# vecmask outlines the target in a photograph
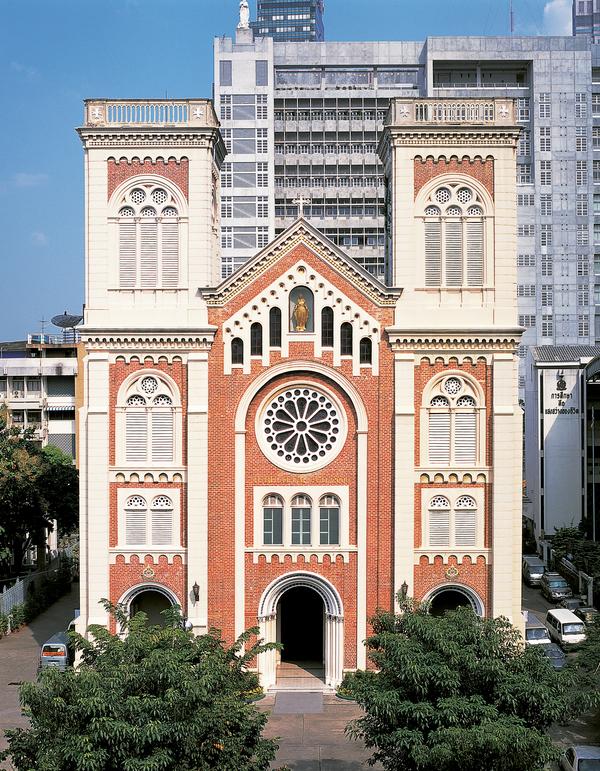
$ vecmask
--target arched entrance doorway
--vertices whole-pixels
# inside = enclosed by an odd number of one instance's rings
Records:
[[[281,596],[277,609],[279,631],[278,641],[282,643],[281,661],[306,664],[318,668],[322,668],[324,657],[324,604],[322,598],[314,589],[304,586],[297,586],[289,589]]]
[[[283,651],[267,651],[258,657],[258,667],[263,687],[268,688],[276,684],[279,665],[288,665],[286,669],[301,668],[308,671],[308,677],[323,679],[326,685],[335,687],[341,682],[343,666],[343,612],[341,600],[337,591],[325,578],[309,572],[298,572],[279,577],[266,588],[260,601],[258,614],[262,638],[267,642],[282,642]],[[304,673],[300,672],[295,675],[301,677]]]
[[[430,593],[426,599],[430,602],[429,609],[430,614],[434,616],[441,616],[450,611],[455,610],[460,607],[470,607],[479,617],[484,615],[483,603],[480,598],[473,591],[461,586],[450,585],[439,588]]]
[[[119,601],[119,605],[124,606],[127,612],[130,617],[139,612],[144,612],[147,617],[149,625],[163,625],[165,621],[161,613],[168,608],[180,604],[178,599],[170,590],[165,587],[154,584],[145,584],[130,589]]]

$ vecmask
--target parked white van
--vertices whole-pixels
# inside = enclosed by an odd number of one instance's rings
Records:
[[[572,611],[562,608],[548,610],[545,622],[551,638],[561,645],[568,646],[574,645],[582,643],[586,638],[584,622],[576,616]]]

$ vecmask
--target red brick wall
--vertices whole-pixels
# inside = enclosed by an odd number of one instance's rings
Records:
[[[414,571],[415,593],[415,598],[421,598],[437,586],[450,583],[467,587],[474,590],[484,603],[486,614],[490,614],[491,582],[491,566],[487,565],[484,556],[479,556],[474,564],[467,555],[460,564],[454,556],[450,556],[446,565],[441,556],[435,556],[434,561],[430,564],[427,556],[422,556]],[[445,572],[451,567],[455,567],[458,571],[458,575],[449,577]]]
[[[487,190],[492,198],[494,197],[494,160],[490,158],[483,159],[479,157],[472,159],[466,157],[459,159],[455,156],[449,158],[441,158],[437,160],[431,157],[414,159],[414,195],[416,199],[421,189],[432,179],[443,174],[454,173],[470,176],[479,181]]]
[[[112,158],[107,160],[108,166],[108,185],[107,200],[111,197],[115,189],[125,181],[133,177],[146,174],[158,175],[166,178],[178,186],[187,200],[189,196],[189,165],[187,157],[178,161],[173,158],[166,160],[159,158],[154,162],[148,158],[144,159],[134,158],[130,160],[124,158],[117,161]]]
[[[247,546],[253,542],[253,486],[258,485],[289,485],[300,491],[304,485],[350,485],[350,541],[356,545],[356,418],[350,401],[333,381],[323,381],[318,374],[293,371],[272,381],[253,398],[246,419],[246,535]],[[382,329],[393,322],[392,310],[378,308],[305,246],[298,246],[282,257],[273,268],[261,276],[224,308],[209,309],[209,322],[218,327],[209,362],[209,512],[209,623],[219,627],[230,640],[234,632],[234,417],[240,400],[252,382],[264,369],[260,361],[253,360],[249,376],[236,367],[230,375],[223,375],[224,348],[221,328],[228,319],[272,282],[302,259],[376,319]],[[322,383],[337,394],[348,414],[349,432],[343,450],[328,466],[315,472],[298,474],[277,469],[262,453],[255,439],[254,426],[256,411],[263,398],[276,387],[299,377],[315,384]],[[362,369],[360,376],[352,376],[352,362],[344,360],[337,370],[353,383],[360,394],[368,415],[368,475],[367,612],[370,617],[378,607],[390,608],[393,600],[392,571],[392,486],[393,356],[385,339],[380,345],[380,375],[374,378],[370,370]],[[252,555],[246,555],[246,628],[256,623],[259,599],[270,582],[280,574],[308,569],[327,578],[341,594],[345,614],[346,668],[356,665],[356,559],[352,555],[348,564],[339,559],[333,564],[326,558],[323,563],[285,560],[253,563]],[[313,346],[305,342],[291,342],[289,359],[271,356],[271,365],[285,360],[293,370],[294,360],[314,360]],[[326,351],[319,360],[320,364],[332,366],[331,352]]]

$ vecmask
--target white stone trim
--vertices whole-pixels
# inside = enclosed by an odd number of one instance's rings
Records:
[[[421,488],[421,501],[422,547],[428,552],[440,553],[440,549],[444,552],[456,553],[456,549],[466,553],[479,552],[484,546],[485,516],[485,489],[481,487],[462,487],[434,488]],[[449,505],[450,541],[454,539],[454,531],[457,498],[464,496],[470,496],[476,503],[476,545],[467,547],[449,544],[445,547],[429,546],[429,516],[430,510],[429,503],[435,496],[442,496],[448,499]]]
[[[160,552],[176,550],[181,546],[181,491],[179,487],[174,488],[128,487],[117,488],[117,549],[122,552],[128,550],[147,553],[154,552]],[[152,500],[158,496],[167,496],[173,503],[172,539],[170,543],[163,546],[154,545],[150,543],[129,545],[125,544],[126,520],[126,502],[132,496],[140,496],[146,500],[147,506],[145,510],[147,519],[151,516],[152,506]],[[145,527],[148,531],[148,521]]]
[[[258,614],[260,629],[260,637],[266,642],[275,642],[277,637],[277,607],[282,595],[289,589],[295,587],[308,587],[317,592],[323,601],[325,612],[325,650],[324,661],[326,686],[335,687],[342,681],[344,657],[343,635],[344,617],[342,600],[335,586],[325,578],[309,571],[299,571],[280,576],[269,584],[264,590],[259,603]],[[276,683],[277,650],[263,652],[258,657],[258,671],[263,687],[269,688]]]

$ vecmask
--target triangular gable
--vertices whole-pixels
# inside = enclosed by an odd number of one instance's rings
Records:
[[[281,258],[299,245],[304,245],[353,285],[376,305],[394,307],[401,294],[401,289],[387,287],[369,273],[325,236],[304,219],[300,218],[271,242],[215,288],[202,289],[202,295],[209,306],[220,306],[231,301],[255,280],[273,267]]]

